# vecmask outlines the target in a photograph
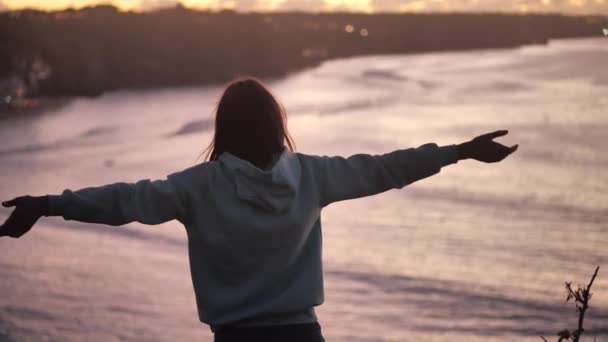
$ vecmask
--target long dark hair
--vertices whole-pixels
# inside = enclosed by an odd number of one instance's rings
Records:
[[[287,119],[285,110],[261,81],[251,77],[244,77],[232,81],[225,89],[218,103],[216,113],[214,138],[204,152],[206,160],[214,161],[224,152],[228,152],[240,158],[248,161],[259,168],[265,168],[270,162],[274,153],[280,153],[286,143],[291,152],[295,150],[295,144],[286,127]]]

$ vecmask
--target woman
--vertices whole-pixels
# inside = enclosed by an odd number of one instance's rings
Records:
[[[210,325],[215,334],[215,341],[324,341],[313,307],[323,303],[323,279],[321,255],[321,209],[333,202],[367,196],[398,188],[438,173],[442,167],[468,158],[488,163],[501,161],[516,150],[517,146],[507,147],[493,141],[497,137],[506,135],[508,131],[499,131],[481,136],[459,145],[439,146],[433,143],[380,155],[357,154],[348,158],[305,155],[293,152],[294,144],[287,130],[285,112],[269,91],[258,80],[247,78],[234,81],[225,89],[217,108],[214,139],[206,151],[209,161],[170,175],[164,180],[143,180],[132,184],[118,183],[39,197],[24,196],[2,203],[6,207],[16,208],[0,229],[0,236],[20,237],[29,230],[41,216],[61,216],[68,220],[119,225],[135,221],[147,224],[159,224],[176,218],[186,227],[192,277],[200,320]]]

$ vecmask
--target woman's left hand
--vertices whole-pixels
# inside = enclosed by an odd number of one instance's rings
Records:
[[[459,157],[459,159],[470,159],[468,158],[487,163],[493,163],[500,162],[518,149],[518,145],[508,147],[492,140],[494,139],[508,134],[508,130],[503,130],[485,134],[477,137],[472,140],[457,146]]]
[[[6,221],[0,227],[0,237],[7,236],[15,238],[19,238],[30,230],[40,217],[48,214],[47,196],[38,197],[26,196],[21,196],[2,203],[3,207],[15,207],[14,210]]]

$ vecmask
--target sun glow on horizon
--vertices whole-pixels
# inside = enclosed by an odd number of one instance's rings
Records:
[[[111,4],[122,10],[130,10],[138,8],[142,4],[140,0],[103,1],[97,0],[46,0],[42,5],[41,1],[35,0],[0,0],[0,4],[9,9],[14,10],[26,8],[30,8],[53,11],[54,10],[60,10],[68,8],[79,8],[103,4]]]
[[[103,4],[113,5],[122,10],[142,11],[166,7],[172,7],[180,3],[188,8],[213,10],[230,9],[245,11],[265,11],[300,10],[317,12],[336,11],[347,11],[368,13],[383,12],[460,12],[468,11],[475,12],[495,12],[499,11],[527,13],[532,12],[555,12],[571,14],[593,14],[608,15],[608,0],[461,0],[305,0],[43,0],[0,0],[0,9],[16,10],[26,8],[32,8],[44,10],[59,10],[67,8],[79,8]]]

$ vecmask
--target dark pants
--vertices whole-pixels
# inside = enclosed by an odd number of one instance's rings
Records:
[[[214,342],[294,342],[323,342],[325,341],[322,335],[319,323],[307,323],[305,324],[299,324],[253,327],[224,327],[215,333]]]

